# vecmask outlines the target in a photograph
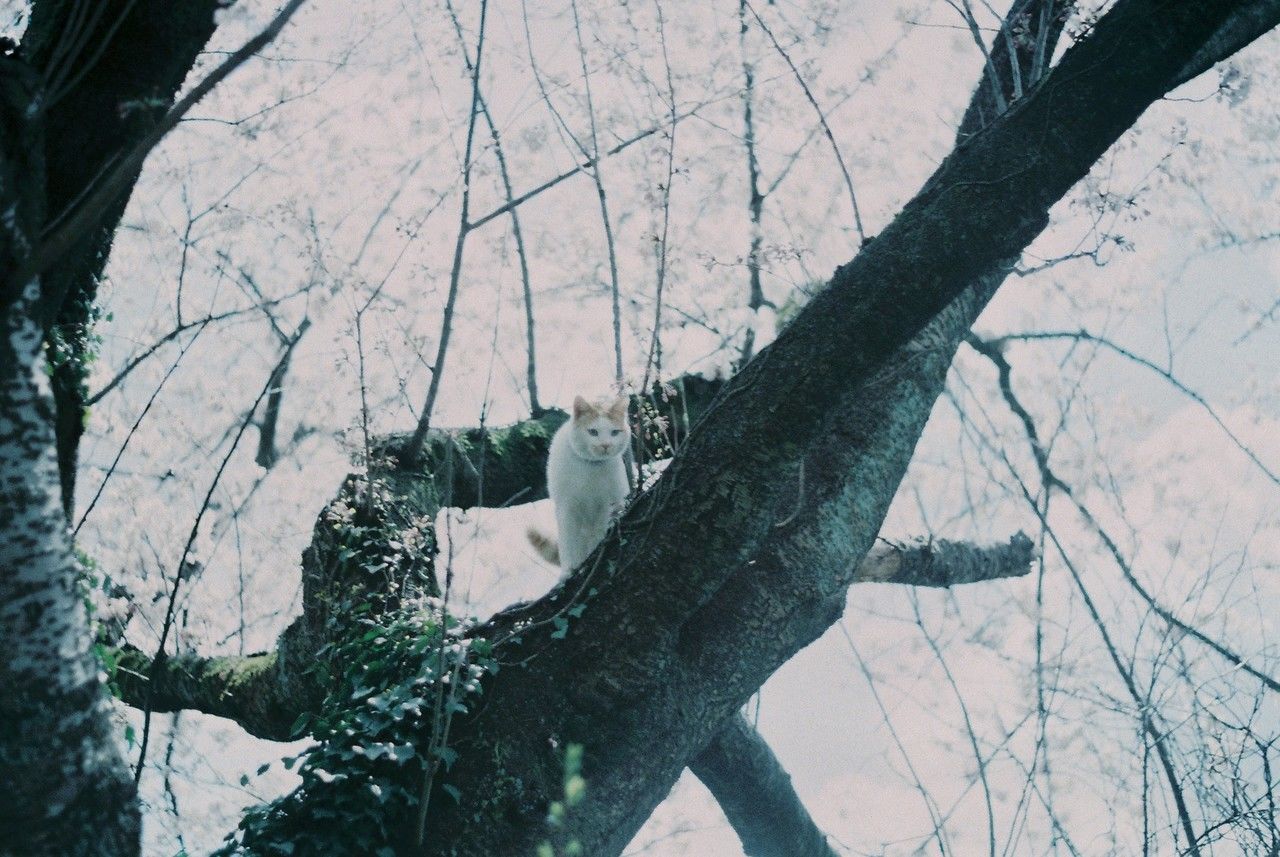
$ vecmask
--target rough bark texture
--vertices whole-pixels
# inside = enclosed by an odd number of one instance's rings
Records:
[[[116,683],[125,704],[160,712],[194,710],[234,720],[252,735],[281,742],[296,737],[290,728],[301,714],[317,712],[317,701],[324,688],[310,687],[300,692],[300,682],[308,681],[299,669],[283,670],[277,653],[207,657],[191,654],[164,657],[159,664],[137,648],[126,644],[111,649]],[[929,587],[947,587],[1026,575],[1034,558],[1034,545],[1020,532],[1005,545],[980,546],[943,540],[906,543],[882,542],[865,557],[851,581]]]
[[[34,311],[41,292],[38,279],[24,284],[17,303],[0,310],[0,646],[6,654],[0,663],[0,781],[4,781],[4,799],[0,803],[0,852],[8,854],[122,855],[137,853],[139,825],[132,780],[117,748],[98,661],[93,652],[81,572],[64,525],[54,445],[53,404],[43,362],[43,332]],[[16,60],[0,57],[0,211],[0,272],[7,274],[19,267],[37,243],[44,212],[42,139],[38,111],[31,109],[40,93],[38,77]]]
[[[568,823],[589,854],[619,852],[688,763],[767,676],[838,617],[851,570],[871,545],[961,336],[1021,251],[1044,228],[1048,211],[1154,100],[1243,3],[1118,2],[1037,88],[994,123],[958,147],[898,217],[831,281],[787,330],[732,380],[657,485],[632,509],[589,566],[544,600],[502,615],[480,633],[496,639],[521,628],[500,650],[506,667],[487,683],[483,708],[455,728],[458,759],[446,779],[463,797],[434,804],[428,854],[524,853],[539,841],[547,796],[556,794],[558,765],[551,743],[584,743],[587,800]],[[553,618],[584,602],[585,609],[557,639]]]
[[[293,728],[303,715],[320,715],[325,692],[331,687],[320,676],[333,671],[311,669],[322,656],[317,649],[306,667],[298,657],[290,667],[275,653],[235,657],[166,656],[157,663],[133,647],[125,646],[112,652],[116,685],[125,703],[161,712],[196,710],[234,720],[253,735],[271,740],[286,740],[298,737]],[[733,716],[689,766],[722,806],[749,855],[829,855],[823,836],[796,795],[783,768],[764,740],[739,717]],[[882,542],[862,561],[853,579],[857,581],[929,586],[948,586],[1027,574],[1034,553],[1030,540],[1019,533],[1008,545],[984,547],[942,541],[905,544]],[[297,623],[281,640],[281,646],[298,646]]]
[[[765,742],[741,715],[734,715],[689,766],[715,797],[740,839],[747,857],[836,857],[836,852],[827,844],[826,837],[811,819],[791,785],[790,778]]]
[[[398,575],[369,575],[358,547],[332,525],[345,520],[372,534],[376,553],[386,551],[386,528],[401,529],[415,516],[431,518],[446,496],[459,505],[524,503],[545,497],[544,468],[547,439],[565,416],[556,412],[497,429],[432,432],[425,447],[428,470],[412,472],[401,469],[393,459],[376,459],[374,496],[370,499],[368,479],[349,475],[337,497],[319,516],[311,546],[303,553],[304,612],[281,637],[279,652],[241,657],[168,656],[157,662],[128,645],[113,652],[115,682],[127,704],[156,711],[196,710],[233,719],[253,735],[273,740],[289,740],[300,715],[319,715],[338,665],[328,665],[327,652],[353,619],[370,616],[370,610],[354,613],[351,605],[368,604],[375,613],[394,607],[386,592],[439,594],[430,566],[431,544],[417,554],[418,566],[398,564]],[[699,760],[696,770],[719,800],[723,800],[736,828],[744,820],[736,811],[747,805],[763,808],[768,818],[788,820],[778,826],[749,824],[738,832],[763,853],[788,854],[820,834],[789,786],[780,765],[759,736],[732,725]],[[880,543],[860,564],[852,580],[930,586],[945,586],[1026,574],[1032,555],[1031,543],[1021,535],[1006,546],[981,547],[947,542]],[[654,446],[671,446],[688,432],[688,415],[700,415],[724,382],[687,376],[655,388],[644,410],[666,413],[666,420],[647,436]],[[749,755],[757,765],[735,771],[725,767],[726,758]],[[397,437],[380,440],[379,449],[397,449]],[[481,490],[483,484],[506,486],[494,496]],[[646,404],[636,400],[637,413]]]

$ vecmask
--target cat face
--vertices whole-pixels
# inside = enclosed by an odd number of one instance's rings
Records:
[[[572,443],[575,453],[588,461],[601,461],[621,455],[629,444],[630,434],[627,418],[628,399],[623,397],[608,405],[597,405],[577,396],[574,402],[572,421]]]

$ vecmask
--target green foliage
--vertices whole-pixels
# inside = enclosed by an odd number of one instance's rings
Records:
[[[353,620],[350,633],[325,654],[335,664],[346,665],[343,674],[317,716],[299,724],[320,741],[299,757],[302,782],[293,792],[269,804],[250,810],[220,853],[224,855],[360,855],[394,853],[397,843],[411,841],[416,831],[417,808],[431,774],[449,769],[457,753],[442,740],[443,726],[453,714],[465,712],[468,699],[479,691],[479,679],[492,667],[488,642],[464,636],[468,626],[443,612],[435,598],[403,605],[391,615]]]
[[[324,512],[332,564],[336,570],[334,579],[346,583],[345,591],[331,593],[338,611],[335,620],[341,622],[358,611],[393,609],[401,597],[409,598],[435,592],[434,559],[437,549],[434,534],[434,503],[416,501],[393,489],[382,477],[353,482],[350,494],[335,501]]]
[[[583,745],[571,743],[566,746],[563,759],[563,796],[561,800],[554,801],[550,804],[547,822],[553,828],[559,830],[564,828],[571,809],[581,803],[586,794],[586,782],[580,773],[583,754]],[[546,840],[539,844],[536,851],[536,857],[580,857],[584,853],[581,843],[577,840],[571,838],[557,849],[551,840]]]
[[[93,303],[91,296],[80,294],[75,299],[75,303],[66,314],[75,320],[59,322],[49,329],[46,340],[46,370],[50,376],[63,369],[75,385],[80,402],[88,397],[87,381],[92,367],[98,358],[103,340],[97,329],[98,322],[103,318],[101,309]],[[112,320],[108,314],[106,321]],[[81,418],[87,418],[87,413]]]
[[[429,594],[435,545],[430,517],[409,515],[395,493],[377,479],[353,485],[352,495],[326,509],[327,552],[332,561],[328,642],[314,654],[314,671],[329,690],[316,715],[300,717],[293,727],[296,734],[311,733],[319,742],[284,765],[299,772],[302,783],[288,795],[249,811],[219,853],[225,855],[391,855],[414,841],[422,827],[419,805],[434,789],[447,800],[461,797],[446,781],[457,752],[448,745],[449,724],[454,714],[465,713],[484,673],[495,670],[488,641],[468,635],[473,625],[448,614],[442,602]]]

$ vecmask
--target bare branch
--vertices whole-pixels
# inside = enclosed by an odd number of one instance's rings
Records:
[[[43,272],[76,244],[98,221],[103,214],[132,183],[148,154],[181,120],[189,110],[214,88],[260,50],[273,41],[305,0],[290,0],[264,29],[228,57],[163,116],[151,131],[126,152],[114,159],[65,210],[54,217],[44,231],[38,250],[25,262],[20,274],[6,280],[0,293],[0,307],[6,307],[17,298],[18,285]],[[55,296],[56,304],[60,304],[60,296]]]
[[[831,146],[834,156],[841,171],[850,199],[855,227],[860,243],[865,243],[867,239],[863,226],[856,194],[850,173],[824,113],[803,76],[792,60],[763,19],[750,3],[746,1],[746,6],[777,51],[787,64],[816,114],[820,124]]]

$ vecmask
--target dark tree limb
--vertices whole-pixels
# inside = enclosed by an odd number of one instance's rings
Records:
[[[703,751],[694,758],[689,767],[716,799],[740,839],[746,857],[836,857],[836,852],[831,848],[795,792],[789,776],[764,740],[741,714],[737,714],[720,730]]]
[[[545,466],[551,438],[567,418],[566,412],[553,408],[520,422],[497,428],[432,429],[426,434],[417,464],[406,466],[398,454],[409,439],[407,434],[390,434],[375,440],[373,453],[380,466],[410,481],[427,479],[443,506],[464,509],[475,507],[497,508],[537,501],[547,497]],[[688,373],[669,382],[657,384],[645,396],[634,396],[631,410],[642,422],[635,434],[637,443],[646,443],[646,451],[636,458],[646,461],[667,457],[681,443],[727,382]]]
[[[45,93],[52,100],[43,115],[47,169],[47,211],[50,219],[67,210],[95,179],[153,129],[215,29],[214,15],[220,0],[193,0],[175,5],[164,0],[102,0],[94,4],[95,19],[82,50],[68,53],[84,5],[74,0],[43,0],[34,3],[19,54],[58,91]],[[93,305],[115,232],[139,172],[134,169],[107,207],[44,270],[37,313],[54,348],[52,383],[57,412],[56,433],[63,506],[70,517],[73,504],[78,443],[82,434],[88,337],[93,320]],[[0,287],[5,303],[10,294]]]
[[[313,672],[297,668],[303,653],[294,652],[291,667],[275,652],[243,656],[204,657],[193,654],[164,657],[158,663],[136,648],[126,645],[111,649],[114,685],[125,704],[158,712],[192,710],[230,719],[256,737],[277,741],[297,738],[292,726],[302,714],[317,714],[324,692]],[[789,777],[764,740],[740,716],[735,714],[689,766],[720,804],[750,857],[834,857],[791,785]],[[882,542],[861,562],[853,581],[925,586],[946,586],[1026,575],[1034,552],[1030,540],[1019,532],[1007,545],[984,546],[944,541]]]
[[[304,318],[292,336],[286,334],[276,326],[273,319],[272,324],[284,350],[272,372],[269,384],[270,388],[261,419],[257,423],[259,435],[255,463],[266,469],[270,469],[278,459],[276,440],[285,382],[290,366],[293,352],[303,336],[310,327],[311,323],[310,318]]]
[[[833,851],[792,787],[790,778],[763,738],[739,714],[735,714],[688,766],[714,796],[739,837],[747,857],[836,857]],[[981,547],[966,543],[924,540],[905,544],[882,541],[865,557],[852,581],[940,587],[1027,575],[1035,550],[1030,538],[1019,532],[1005,545]]]
[[[881,540],[863,559],[851,583],[874,582],[938,588],[1026,575],[1035,556],[1035,548],[1031,539],[1020,531],[1005,545],[978,546],[971,543],[946,540],[920,540],[904,543]]]
[[[483,749],[463,753],[448,775],[463,802],[433,807],[436,829],[449,831],[427,853],[463,847],[466,853],[518,852],[533,846],[540,830],[544,796],[553,793],[557,760],[538,733],[585,744],[588,806],[569,823],[588,851],[610,854],[622,847],[713,733],[778,666],[838,617],[852,570],[872,544],[962,336],[1028,244],[1044,228],[1052,207],[1238,12],[1255,4],[1120,0],[1064,56],[1056,68],[997,120],[959,146],[897,218],[848,264],[777,339],[729,382],[656,486],[633,507],[589,564],[545,599],[502,615],[476,633],[505,642],[506,667],[486,684],[485,708],[454,728],[460,746],[509,750],[502,763],[520,784],[497,794],[491,758]],[[502,806],[503,823],[478,822],[466,795]],[[555,618],[584,603],[567,634],[552,636]]]
[[[150,692],[153,712],[193,710],[230,719],[257,737],[279,741],[294,737],[289,728],[300,714],[316,712],[322,690],[298,670],[286,671],[275,652],[241,656],[201,656],[193,653],[164,657],[160,665],[136,647],[126,644],[109,647],[121,700],[132,707],[143,707]],[[1027,575],[1034,556],[1034,545],[1023,533],[1017,533],[1007,544],[986,546],[942,540],[920,540],[904,543],[882,541],[863,561],[851,580],[858,582],[931,587],[946,587]],[[148,671],[157,671],[148,683]]]
[[[1280,0],[1255,0],[1240,5],[1222,24],[1213,35],[1192,57],[1171,80],[1169,89],[1173,89],[1207,71],[1215,65],[1249,45],[1275,27],[1276,18],[1280,13]]]
[[[282,682],[277,653],[273,652],[246,656],[202,657],[192,654],[165,657],[158,662],[132,646],[125,646],[113,652],[114,682],[123,702],[140,709],[149,704],[152,711],[165,713],[192,710],[233,720],[253,736],[276,741],[290,740],[292,725],[300,714],[314,707],[306,699],[291,692],[298,682]]]

